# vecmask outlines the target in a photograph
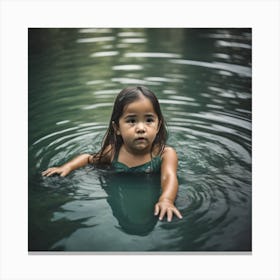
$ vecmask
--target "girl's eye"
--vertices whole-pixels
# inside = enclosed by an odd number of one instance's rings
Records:
[[[127,123],[133,124],[137,121],[134,119],[129,119],[128,118]]]
[[[149,118],[145,121],[148,123],[150,123],[154,122],[154,119],[153,118]]]

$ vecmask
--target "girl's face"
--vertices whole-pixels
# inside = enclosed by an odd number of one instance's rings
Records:
[[[121,136],[126,149],[133,153],[147,153],[151,151],[152,144],[159,130],[160,126],[159,120],[157,115],[150,100],[144,96],[140,94],[140,98],[124,107],[123,113],[120,118],[118,126],[114,125],[115,130],[116,134]]]

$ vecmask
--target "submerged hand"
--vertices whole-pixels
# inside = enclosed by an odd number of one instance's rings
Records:
[[[162,220],[165,215],[167,215],[167,220],[169,223],[172,219],[173,216],[173,212],[178,218],[182,219],[182,216],[178,209],[176,208],[171,200],[164,198],[166,199],[159,200],[159,201],[155,206],[155,210],[154,214],[157,215],[159,214],[159,220]]]
[[[49,168],[46,170],[42,172],[43,177],[44,176],[48,176],[47,177],[57,174],[58,174],[62,177],[66,176],[67,175],[71,172],[71,169],[69,167],[65,166],[62,166],[58,167],[53,167]]]

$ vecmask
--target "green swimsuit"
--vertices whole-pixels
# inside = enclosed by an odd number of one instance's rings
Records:
[[[159,156],[154,157],[148,162],[137,166],[131,167],[129,167],[123,163],[119,162],[118,159],[118,154],[116,154],[111,164],[112,169],[117,172],[136,173],[155,173],[160,172],[161,168],[161,157]]]

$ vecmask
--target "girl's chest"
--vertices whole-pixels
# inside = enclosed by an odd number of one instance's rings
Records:
[[[133,167],[142,165],[147,163],[151,161],[151,155],[149,154],[139,155],[135,155],[128,153],[125,151],[120,150],[120,151],[116,160],[121,163],[125,165],[130,168]]]

